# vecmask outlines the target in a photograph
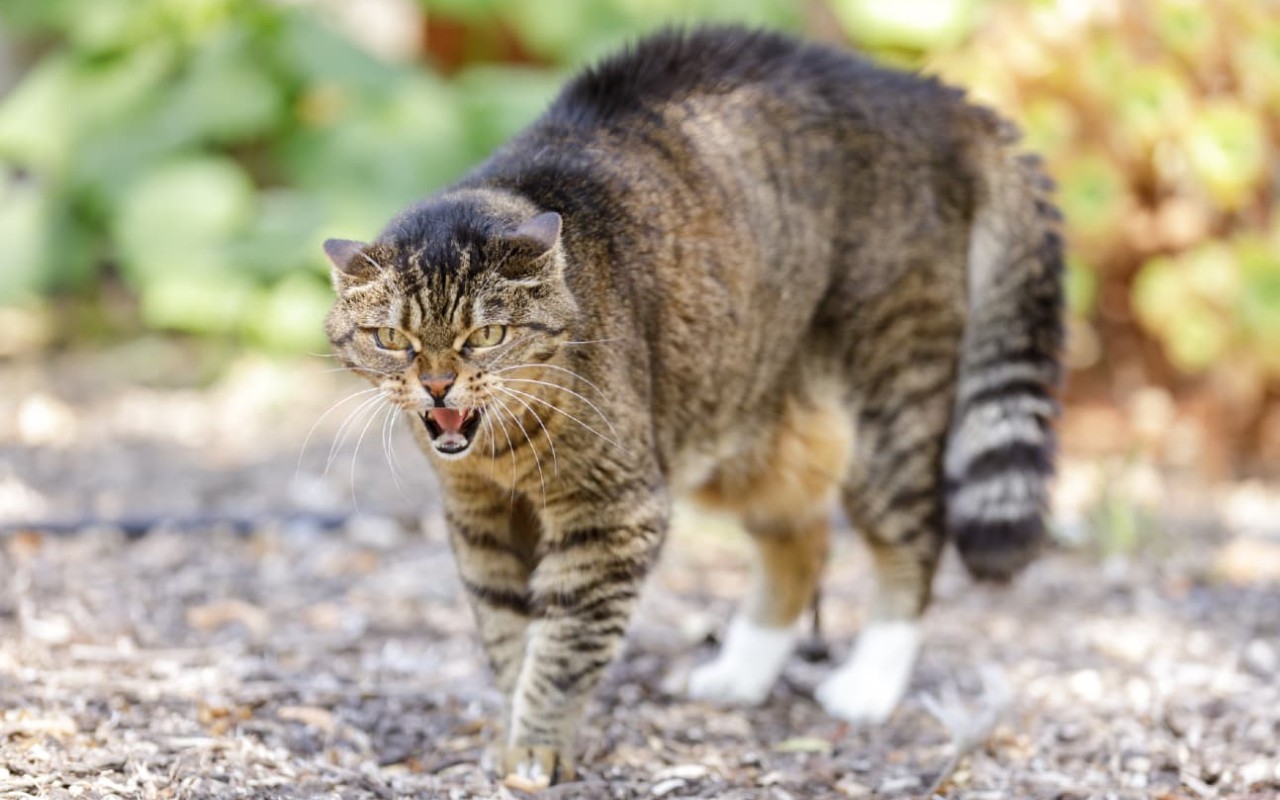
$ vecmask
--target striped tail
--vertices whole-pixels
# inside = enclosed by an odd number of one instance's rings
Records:
[[[974,221],[969,250],[969,315],[961,349],[956,404],[945,457],[947,526],[970,573],[978,579],[1006,581],[1035,557],[1045,541],[1049,498],[1047,484],[1054,471],[1055,445],[1053,422],[1059,411],[1055,395],[1061,376],[1060,356],[1063,345],[1063,247],[1059,228],[1060,216],[1051,199],[1052,185],[1033,157],[1000,157],[1005,167],[994,176]]]

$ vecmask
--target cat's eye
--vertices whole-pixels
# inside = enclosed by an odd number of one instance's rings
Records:
[[[376,345],[384,350],[402,351],[410,349],[412,344],[406,334],[394,328],[386,327],[373,329],[373,335]]]
[[[477,329],[470,334],[466,341],[467,346],[474,348],[484,348],[496,346],[504,340],[507,330],[505,326],[490,324]]]

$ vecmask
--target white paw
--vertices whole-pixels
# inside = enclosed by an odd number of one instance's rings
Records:
[[[750,672],[743,664],[730,662],[721,657],[694,670],[689,677],[688,696],[693,699],[728,705],[759,705],[767,698],[776,677]]]
[[[878,724],[888,720],[905,694],[912,674],[920,642],[919,626],[913,622],[893,622],[889,623],[873,623],[862,632],[848,661],[818,687],[814,696],[830,715],[855,723]]]
[[[550,784],[550,777],[547,773],[543,765],[537,760],[533,759],[518,762],[515,767],[515,773],[522,779],[537,784],[545,786]]]
[[[780,629],[762,628],[738,615],[731,623],[720,651],[714,660],[695,669],[689,677],[688,694],[693,699],[736,705],[758,705],[765,700],[795,647],[797,637],[793,627]]]

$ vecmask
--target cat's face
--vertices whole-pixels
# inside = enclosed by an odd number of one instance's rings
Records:
[[[553,359],[576,314],[576,306],[563,280],[562,255],[559,250],[560,217],[548,212],[511,227],[500,225],[447,232],[447,225],[417,225],[371,245],[339,240],[326,241],[325,249],[334,266],[334,283],[338,296],[325,324],[335,352],[346,365],[372,382],[387,400],[418,417],[436,454],[445,459],[463,458],[479,438],[505,444],[509,425],[538,403],[540,385],[530,379],[533,367]]]

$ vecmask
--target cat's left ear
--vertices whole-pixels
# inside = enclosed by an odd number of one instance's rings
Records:
[[[332,277],[336,288],[340,288],[344,285],[363,283],[373,278],[377,273],[377,265],[362,252],[368,245],[357,241],[338,239],[327,239],[322,246],[332,266]]]

